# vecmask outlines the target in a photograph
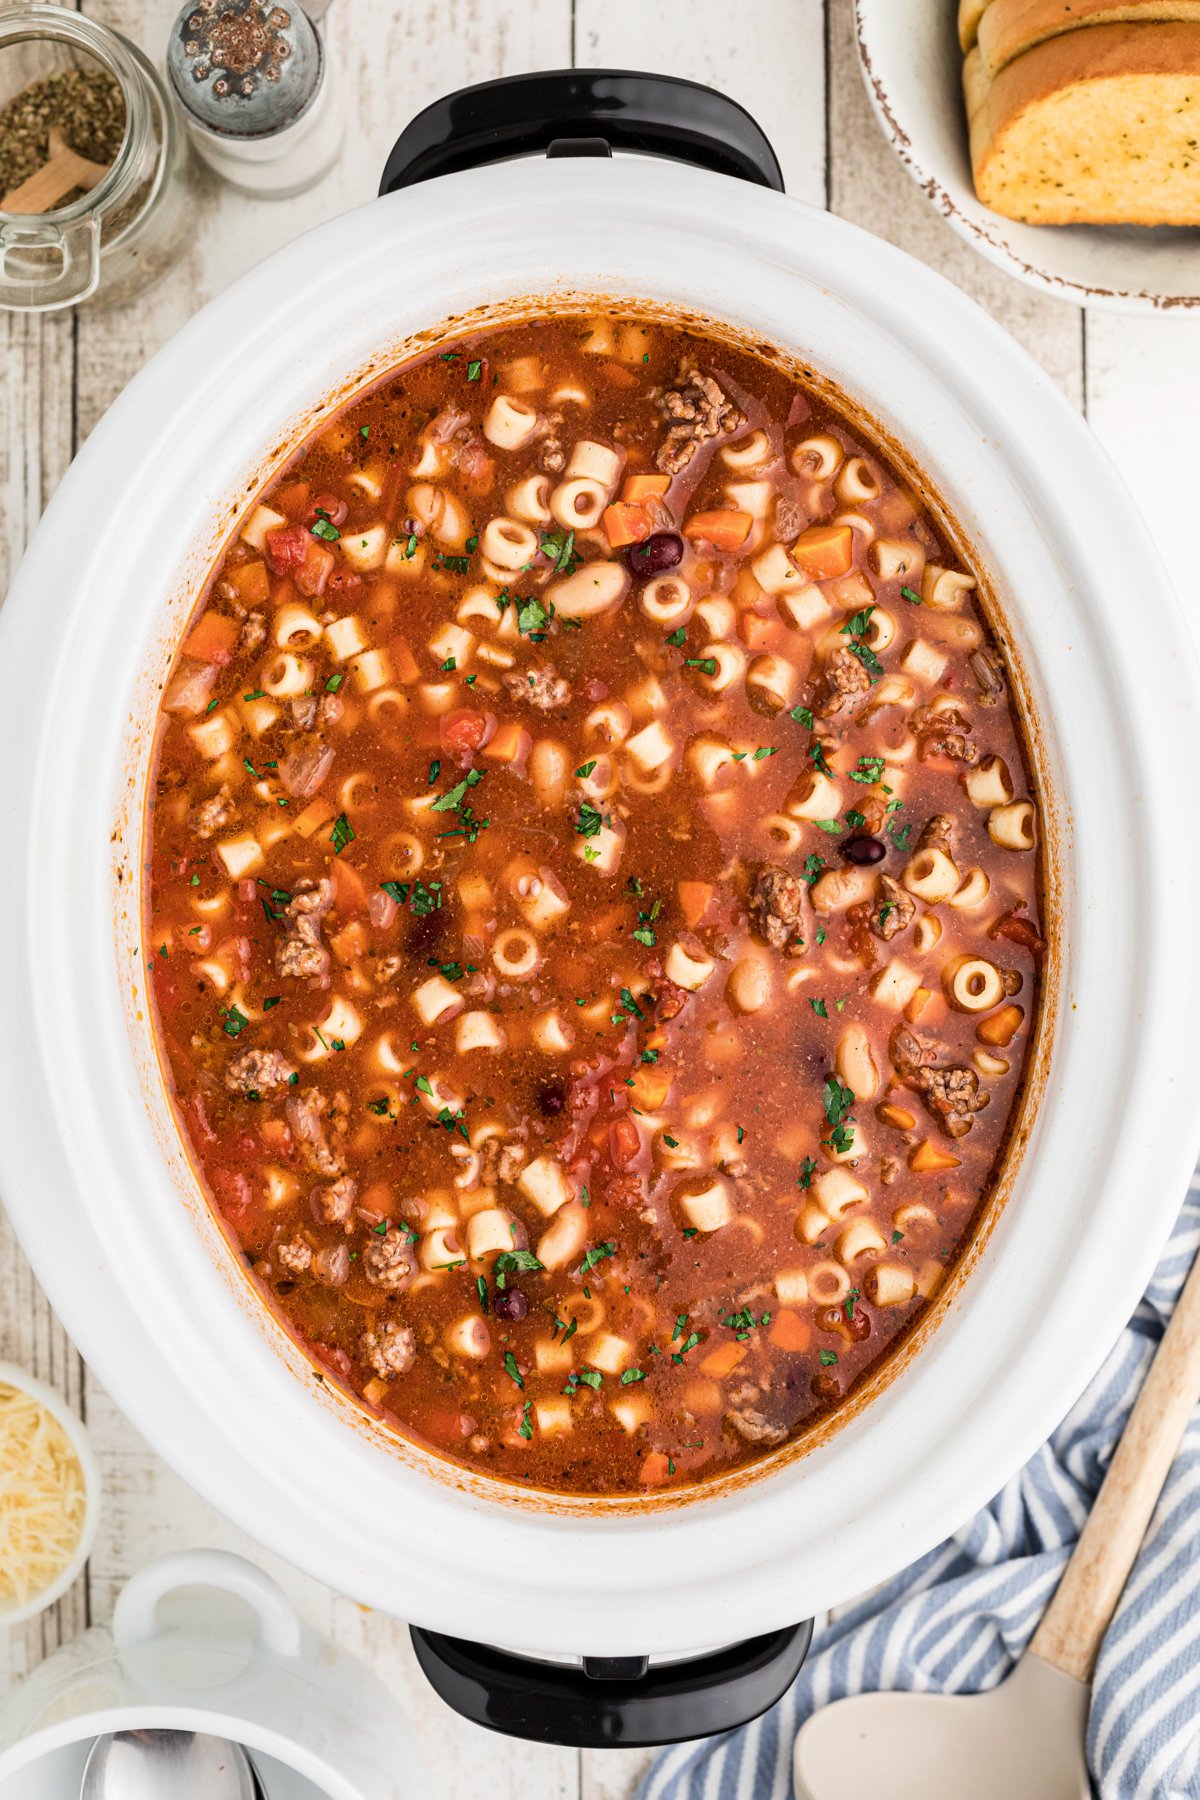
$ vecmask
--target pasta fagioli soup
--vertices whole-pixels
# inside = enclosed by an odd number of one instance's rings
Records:
[[[763,358],[663,321],[571,316],[499,326],[399,367],[304,443],[243,518],[206,588],[164,692],[148,827],[147,949],[162,1058],[191,1155],[216,1212],[270,1308],[329,1379],[411,1440],[486,1475],[567,1495],[628,1495],[691,1483],[760,1459],[829,1418],[914,1326],[985,1216],[1011,1136],[1039,1014],[1042,954],[1036,786],[1005,661],[953,536],[911,479],[819,387]]]

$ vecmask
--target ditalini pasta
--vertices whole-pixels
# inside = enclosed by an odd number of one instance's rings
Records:
[[[301,446],[248,512],[205,590],[165,689],[149,822],[146,947],[164,1063],[199,1177],[265,1300],[329,1379],[428,1450],[500,1479],[575,1495],[632,1493],[709,1478],[800,1439],[888,1356],[931,1300],[989,1206],[1021,1094],[1040,1003],[1039,801],[1007,669],[951,530],[866,431],[799,378],[756,356],[662,323],[569,317],[506,326],[401,366]]]

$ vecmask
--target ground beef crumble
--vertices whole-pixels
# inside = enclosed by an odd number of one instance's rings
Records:
[[[731,434],[744,423],[743,415],[712,376],[684,362],[676,377],[676,386],[663,391],[656,399],[656,407],[671,424],[654,460],[659,470],[674,475],[686,467],[703,444],[714,437]]]
[[[766,864],[760,869],[753,882],[749,899],[749,911],[755,930],[772,947],[794,957],[803,954],[815,935],[815,922],[810,892],[807,882],[776,865]]]

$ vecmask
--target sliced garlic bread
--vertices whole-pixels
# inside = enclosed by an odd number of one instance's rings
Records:
[[[1112,23],[1200,22],[1200,0],[991,0],[979,21],[977,35],[980,56],[987,74],[993,77],[1013,60],[1050,38],[1072,30]]]
[[[960,45],[964,54],[973,48],[977,40],[980,21],[989,4],[989,0],[959,0],[958,21],[958,30]]]
[[[975,190],[983,203],[1002,215],[1036,224],[1200,224],[1200,23],[1136,24],[1095,25],[1046,40],[988,79],[976,50],[974,70],[965,73]]]

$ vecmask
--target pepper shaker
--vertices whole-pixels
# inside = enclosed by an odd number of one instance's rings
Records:
[[[167,70],[200,158],[233,186],[265,196],[282,198],[304,191],[329,171],[340,149],[343,124],[322,39],[298,0],[192,0],[177,17],[168,46]]]

